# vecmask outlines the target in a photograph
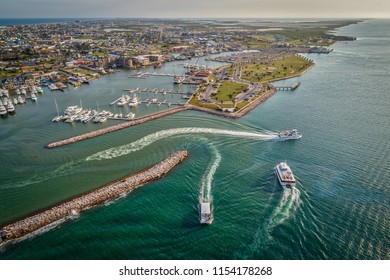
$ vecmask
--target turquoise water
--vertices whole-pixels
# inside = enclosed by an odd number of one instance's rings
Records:
[[[390,98],[389,91],[390,49],[389,20],[371,20],[339,29],[338,33],[357,37],[358,41],[334,44],[334,51],[328,55],[309,55],[317,65],[302,77],[277,83],[289,85],[299,80],[302,84],[295,92],[279,92],[246,116],[238,120],[231,120],[189,111],[62,148],[47,150],[43,148],[46,143],[102,127],[91,124],[83,125],[52,124],[50,120],[55,113],[54,97],[62,109],[82,100],[84,107],[105,106],[121,95],[123,88],[149,87],[172,88],[172,80],[165,78],[139,80],[126,78],[130,72],[123,72],[96,80],[90,85],[63,93],[46,93],[37,103],[18,107],[16,115],[1,121],[0,142],[0,225],[36,210],[102,185],[107,182],[156,163],[178,148],[187,148],[192,155],[162,180],[148,184],[111,204],[87,210],[76,220],[61,225],[52,230],[2,249],[0,259],[389,259],[389,213],[390,198],[387,185],[390,180]],[[283,192],[273,173],[274,164],[286,159],[298,180],[297,191]],[[198,216],[198,197],[207,195],[214,200],[214,224],[200,227]],[[296,127],[305,135],[299,141],[277,142],[264,141],[263,134]],[[160,72],[182,71],[180,66],[176,63],[163,66]],[[139,106],[135,114],[141,115],[156,111],[156,107]],[[230,130],[223,133],[206,129]]]

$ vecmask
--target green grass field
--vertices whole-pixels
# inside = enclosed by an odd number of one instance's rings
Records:
[[[265,65],[250,65],[243,67],[242,72],[241,78],[253,82],[265,82],[297,75],[305,70],[313,64],[313,63],[299,56],[292,56],[287,58],[276,61],[271,64]]]
[[[216,94],[213,98],[216,100],[223,101],[234,101],[236,95],[248,89],[248,85],[240,83],[229,82],[227,81],[223,81]]]

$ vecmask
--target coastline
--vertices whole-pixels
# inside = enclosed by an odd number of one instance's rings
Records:
[[[4,226],[0,231],[0,245],[9,241],[22,238],[39,230],[47,227],[54,223],[62,222],[75,216],[78,216],[80,212],[95,206],[101,205],[113,199],[120,197],[137,188],[147,183],[161,178],[190,155],[187,150],[178,150],[160,162],[146,169],[119,179],[115,180],[96,189],[68,200],[60,203],[46,210],[40,210],[40,212]]]

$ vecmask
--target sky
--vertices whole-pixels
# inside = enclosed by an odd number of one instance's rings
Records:
[[[282,0],[157,0],[0,0],[0,18],[108,18],[112,17],[135,18],[147,17],[152,18],[283,18],[390,18],[390,0]]]

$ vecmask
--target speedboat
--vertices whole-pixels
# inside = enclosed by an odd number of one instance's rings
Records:
[[[279,141],[292,140],[296,140],[301,138],[302,136],[302,134],[301,133],[296,130],[298,129],[291,129],[293,130],[288,130],[280,132],[275,138],[275,140]]]
[[[284,189],[291,188],[295,188],[296,184],[295,178],[290,168],[287,164],[286,162],[282,162],[275,166],[275,172],[277,176],[278,180],[280,184]]]

